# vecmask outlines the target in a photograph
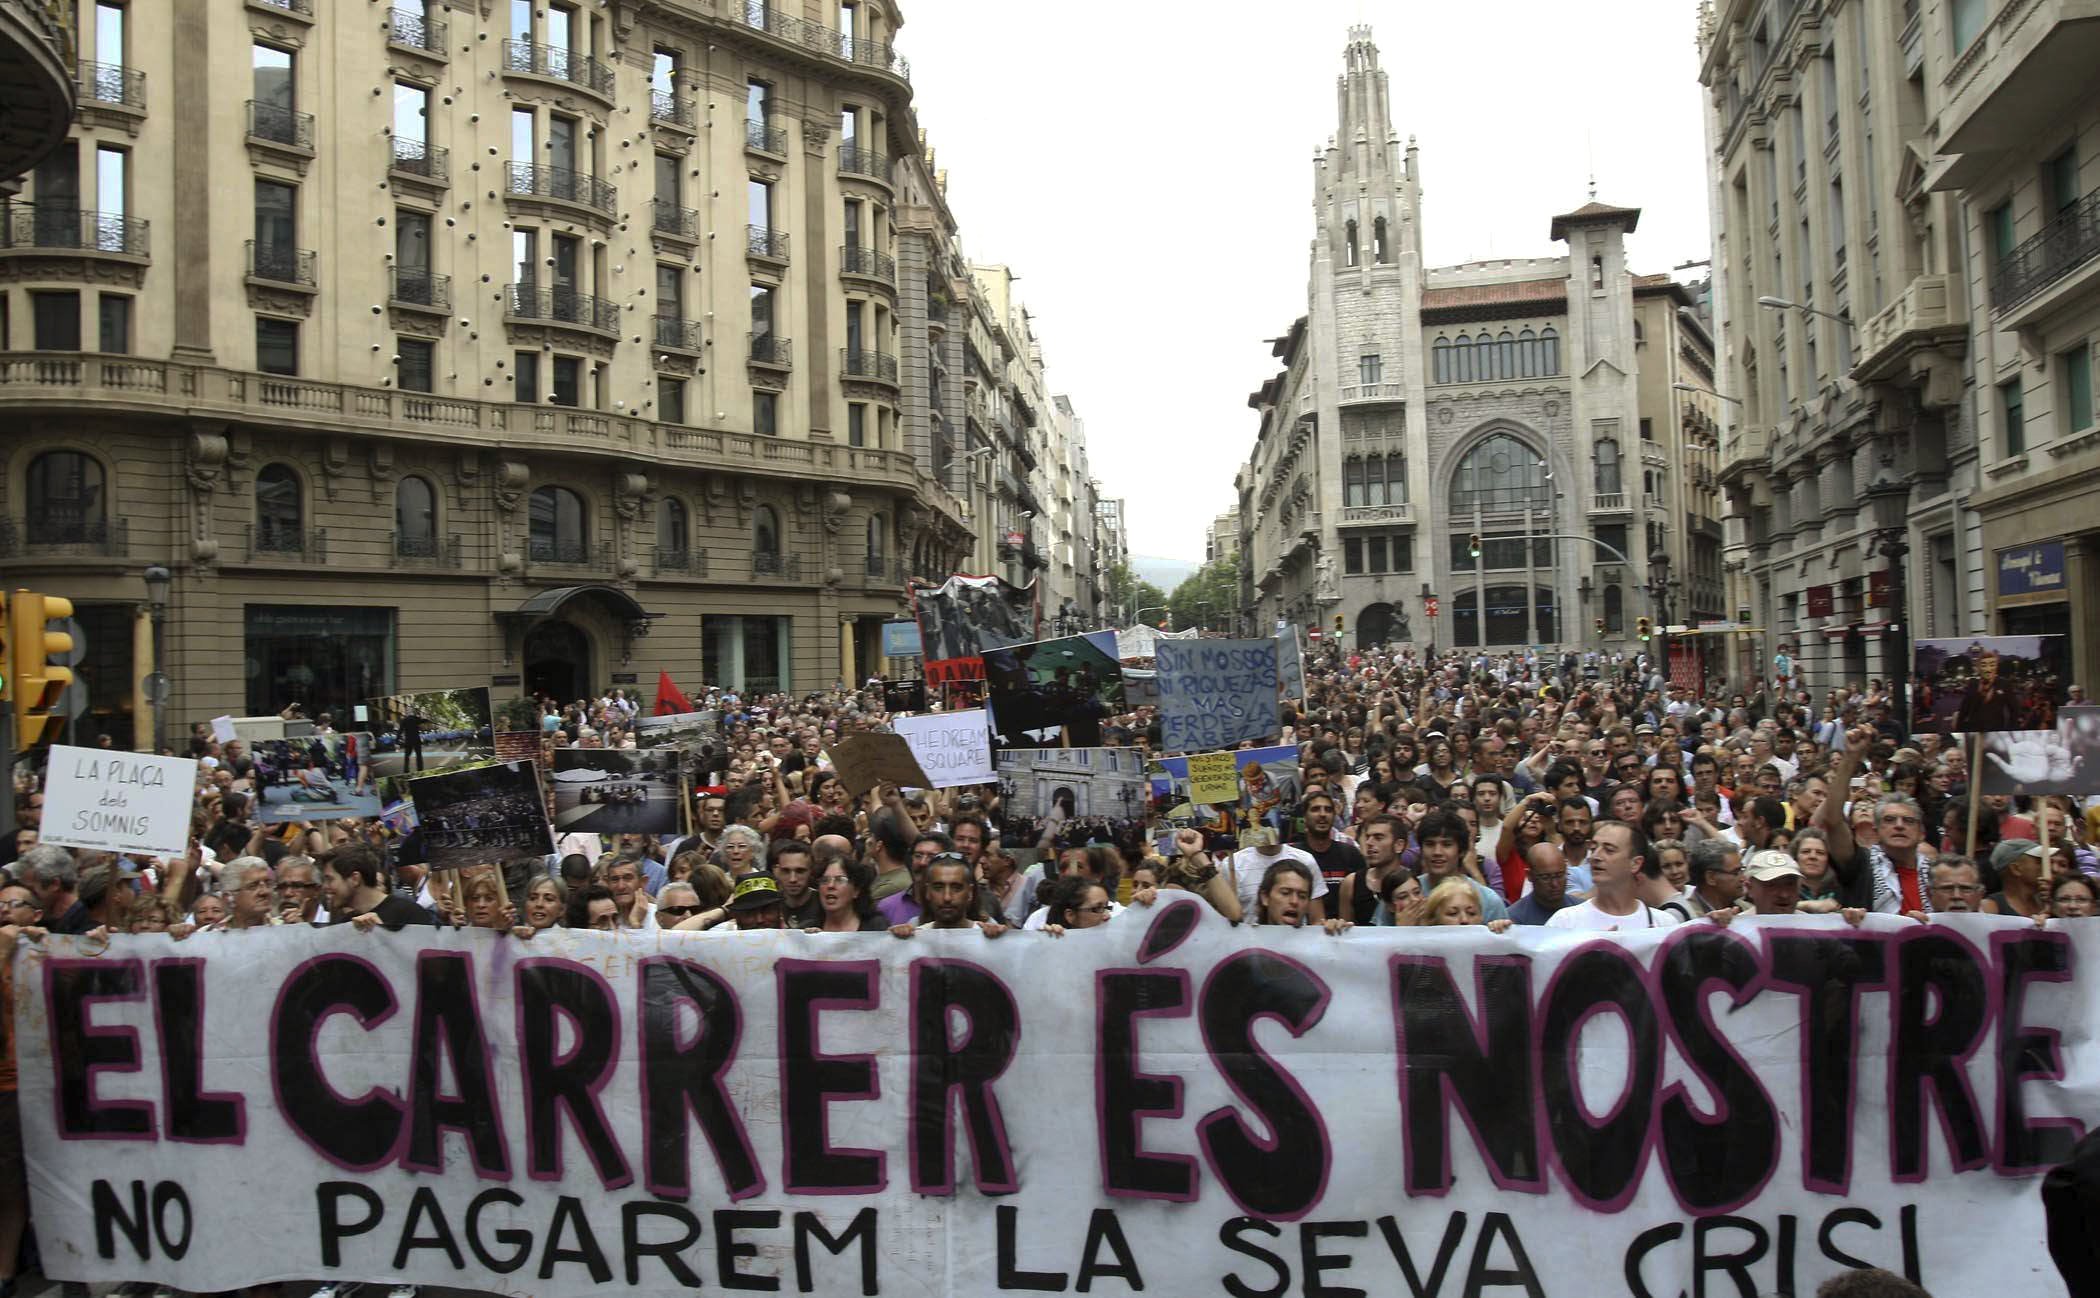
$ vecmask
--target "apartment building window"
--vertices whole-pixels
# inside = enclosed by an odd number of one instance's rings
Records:
[[[285,282],[297,282],[298,272],[296,206],[297,189],[293,186],[273,181],[257,180],[254,184],[254,274],[259,278]]]
[[[660,375],[657,379],[657,419],[662,423],[681,424],[686,423],[686,393],[687,381],[682,378]]]
[[[843,213],[844,243],[849,248],[860,248],[862,244],[862,214],[863,204],[857,200],[847,200],[844,205]]]
[[[658,263],[656,269],[657,315],[672,320],[684,320],[683,296],[683,269],[675,264]]]
[[[104,292],[98,297],[99,325],[99,351],[110,354],[128,354],[133,350],[132,333],[133,299],[128,296]]]
[[[1603,590],[1604,621],[1607,634],[1622,634],[1624,629],[1624,600],[1622,588],[1615,584],[1605,586]]]
[[[2082,195],[2079,183],[2079,168],[2076,146],[2074,145],[2053,156],[2044,166],[2045,199],[2051,219],[2060,216],[2076,205]]]
[[[298,374],[298,353],[299,327],[296,321],[259,316],[256,321],[256,369],[263,373],[291,376]]]
[[[81,349],[80,300],[77,291],[39,291],[31,293],[35,349],[52,351],[77,351]]]
[[[1640,418],[1639,423],[1639,434],[1642,441],[1651,442],[1655,440],[1653,422],[1652,418]]]
[[[430,90],[414,83],[396,82],[393,89],[392,160],[397,168],[423,175],[430,173],[427,143]]]
[[[1389,259],[1387,218],[1380,216],[1373,220],[1373,243],[1374,261],[1378,264],[1386,264]]]
[[[1354,267],[1358,264],[1358,223],[1354,220],[1350,220],[1345,223],[1345,266]]]
[[[1345,575],[1361,575],[1364,570],[1362,539],[1356,536],[1349,536],[1344,539],[1344,565]]]
[[[260,138],[287,143],[296,142],[293,113],[296,102],[293,56],[290,51],[260,43],[251,45],[251,90],[256,109],[250,130]]]
[[[1594,491],[1600,495],[1617,495],[1623,492],[1622,469],[1618,443],[1615,438],[1608,437],[1597,440],[1593,445],[1594,463]]]
[[[655,180],[654,196],[661,208],[679,208],[682,189],[681,178],[681,158],[672,154],[656,154],[654,170]],[[675,225],[666,227],[664,222],[670,218],[661,211],[658,216],[658,228],[669,228],[674,234],[678,230]]]
[[[1374,353],[1359,356],[1359,383],[1366,387],[1380,384],[1382,380],[1382,372],[1381,355]]]
[[[436,493],[430,483],[422,477],[411,475],[402,478],[396,487],[396,552],[401,555],[422,556],[435,554]]]
[[[2002,431],[2003,453],[2006,457],[2021,454],[2026,451],[2024,397],[2024,380],[2017,378],[1999,386],[2000,406],[2002,414]]]
[[[586,563],[586,513],[582,497],[566,487],[543,486],[532,493],[528,504],[529,558],[535,562]]]
[[[2092,347],[2088,342],[2059,354],[2058,360],[2065,417],[2062,433],[2066,436],[2082,432],[2094,424],[2092,373]]]
[[[535,111],[528,108],[513,108],[511,115],[511,161],[529,164],[538,162],[536,146],[537,128]]]
[[[96,210],[103,217],[95,222],[95,245],[100,251],[130,252],[127,242],[128,231],[121,220],[107,219],[124,217],[128,211],[128,154],[126,150],[103,145],[96,149]]]
[[[772,183],[752,178],[748,183],[749,223],[762,229],[772,230]]]
[[[435,342],[431,340],[401,337],[396,340],[396,385],[404,392],[427,393],[433,391],[435,360]]]
[[[848,417],[848,437],[849,445],[855,447],[867,446],[866,429],[868,406],[864,403],[849,403],[847,411]]]
[[[432,218],[429,213],[408,209],[396,209],[394,216],[395,242],[395,296],[398,300],[423,305],[438,305],[431,274],[432,254]]]
[[[1967,49],[1983,31],[1989,16],[1990,0],[1952,0],[1949,7],[1953,51],[1958,54]]]
[[[1842,268],[1846,263],[1846,223],[1842,180],[1833,177],[1829,187],[1829,204],[1834,265]]]
[[[539,369],[540,353],[531,351],[514,352],[513,363],[514,401],[522,403],[535,403],[539,401],[541,387]]]
[[[126,11],[122,4],[110,3],[106,1],[95,5],[95,61],[110,66],[123,66],[126,62],[125,21]]]
[[[1838,136],[1840,94],[1834,46],[1826,47],[1819,60],[1821,76],[1822,106],[1826,115],[1826,139],[1834,140]]]
[[[106,478],[102,462],[88,455],[71,451],[50,451],[31,459],[25,475],[28,544],[76,544],[98,535],[107,525]]]
[[[777,435],[777,427],[779,394],[771,391],[760,390],[753,393],[753,430],[755,434],[767,436]]]
[[[569,356],[554,356],[551,367],[552,387],[550,401],[555,404],[573,407],[581,406],[581,399],[583,362],[581,358]]]
[[[769,337],[774,332],[776,291],[771,287],[753,286],[750,291],[751,329],[754,339]]]

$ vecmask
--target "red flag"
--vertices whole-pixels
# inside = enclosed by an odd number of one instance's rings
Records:
[[[655,715],[692,712],[698,710],[675,684],[667,671],[661,671],[654,709]]]

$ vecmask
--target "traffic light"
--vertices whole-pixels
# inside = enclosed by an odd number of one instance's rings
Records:
[[[1650,617],[1644,615],[1637,618],[1637,631],[1638,639],[1643,642],[1649,641],[1652,636],[1652,621]]]
[[[1604,618],[1599,617],[1594,619],[1594,628],[1597,635],[1601,638],[1606,633],[1606,622]]]
[[[70,668],[50,661],[51,654],[68,655],[74,647],[70,634],[46,630],[49,621],[71,617],[74,608],[68,599],[17,589],[7,607],[7,670],[9,701],[15,718],[15,743],[17,751],[26,751],[35,745],[47,727],[60,719],[51,712],[74,677]]]
[[[1344,616],[1338,612],[1334,617],[1334,631],[1338,634],[1342,633],[1344,629]]]
[[[1482,555],[1483,551],[1482,536],[1478,532],[1469,535],[1469,554],[1474,560],[1478,560]]]

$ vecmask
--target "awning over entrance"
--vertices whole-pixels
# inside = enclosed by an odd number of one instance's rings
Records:
[[[504,626],[520,628],[557,615],[567,605],[577,599],[595,600],[620,621],[645,632],[649,622],[664,615],[647,611],[626,591],[609,584],[593,583],[546,589],[532,595],[515,609],[498,611],[495,616]]]

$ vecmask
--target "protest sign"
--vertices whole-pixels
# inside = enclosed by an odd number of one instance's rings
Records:
[[[494,750],[494,732],[488,687],[472,687],[397,694],[369,700],[369,714],[375,742],[371,767],[379,774],[413,773],[440,768],[491,756]]]
[[[2000,636],[1918,640],[1916,644],[1913,726],[1914,733],[1959,734],[2050,729],[2055,725],[2055,709],[2064,696],[2063,636]]]
[[[1188,796],[1191,801],[1208,804],[1233,803],[1239,799],[1239,775],[1232,750],[1188,755],[1186,760],[1188,769]]]
[[[1019,836],[1034,844],[1046,823],[1057,831],[1089,821],[1101,822],[1096,828],[1113,830],[1146,819],[1149,809],[1144,761],[1136,750],[1116,748],[1072,749],[1018,749],[999,752],[995,763],[998,774],[1014,790],[1004,805],[1009,828],[1016,827],[1012,817],[1033,818],[1038,824],[1020,823]]]
[[[987,693],[994,740],[1002,747],[1066,746],[1075,748],[1103,746],[1105,723],[1126,708],[1122,667],[1115,655],[1114,632],[1100,631],[988,651],[984,655]]]
[[[196,760],[187,758],[168,758],[110,750],[53,745],[49,751],[40,834],[40,842],[119,853],[136,853],[179,858],[188,852],[192,805],[196,792]]]
[[[916,621],[906,620],[888,621],[883,624],[883,656],[887,658],[921,657],[922,649],[920,632]]]
[[[978,577],[955,575],[938,587],[913,587],[911,593],[915,620],[919,629],[927,684],[934,687],[984,678],[983,652],[990,649],[1031,642],[1037,637],[1036,585],[1016,587],[995,576]]]
[[[368,763],[373,739],[368,734],[335,732],[325,735],[258,741],[254,747],[253,785],[256,793],[255,820],[269,824],[372,817],[380,812],[382,799]]]
[[[896,734],[862,733],[848,736],[831,747],[829,756],[840,780],[855,798],[885,782],[901,787],[923,788],[932,787],[930,778],[903,737]]]
[[[1989,732],[1982,735],[1982,763],[1978,770],[1980,792],[1985,795],[2064,795],[2084,797],[2100,794],[2100,706],[2066,706],[2057,710],[2054,730]]]
[[[418,837],[423,859],[435,868],[444,869],[503,862],[520,853],[546,854],[552,851],[546,799],[541,789],[537,764],[529,762],[492,762],[409,779],[408,787],[419,825]]]
[[[1244,741],[1256,741],[1276,735],[1280,729],[1278,641],[1200,639],[1180,642],[1163,640],[1156,646],[1163,750],[1171,752],[1189,752],[1230,747]]]
[[[667,747],[650,749],[558,749],[554,751],[553,788],[553,822],[556,833],[637,833],[667,835],[680,829],[681,765],[679,750]]]
[[[1294,627],[1280,633],[1277,637],[1279,646],[1279,673],[1284,697],[1302,701],[1306,695],[1302,645]]]
[[[1892,916],[1756,918],[1635,932],[1230,928],[1198,900],[1173,895],[1063,938],[924,931],[916,936],[546,930],[527,943],[483,929],[374,933],[290,925],[238,936],[57,938],[22,945],[13,981],[25,1165],[48,1273],[58,1281],[148,1281],[203,1294],[285,1279],[421,1285],[541,1298],[763,1290],[892,1298],[970,1298],[991,1292],[1642,1295],[1807,1293],[1852,1265],[1882,1265],[1941,1295],[2064,1295],[2044,1248],[2039,1182],[2100,1110],[2100,925],[1973,915],[1918,925]],[[268,1248],[204,1246],[244,1233]]]
[[[905,740],[933,788],[946,788],[993,781],[994,777],[987,715],[982,708],[962,711],[896,718],[893,723],[896,733]]]
[[[1163,808],[1170,823],[1199,824],[1226,834],[1258,824],[1283,830],[1301,793],[1298,748],[1293,744],[1260,748],[1231,750],[1228,754],[1240,776],[1238,787],[1219,803],[1191,797],[1191,762],[1203,754],[1158,758],[1150,778],[1153,800]]]
[[[240,737],[233,717],[228,715],[211,718],[210,722],[214,741],[222,744],[235,741]]]

